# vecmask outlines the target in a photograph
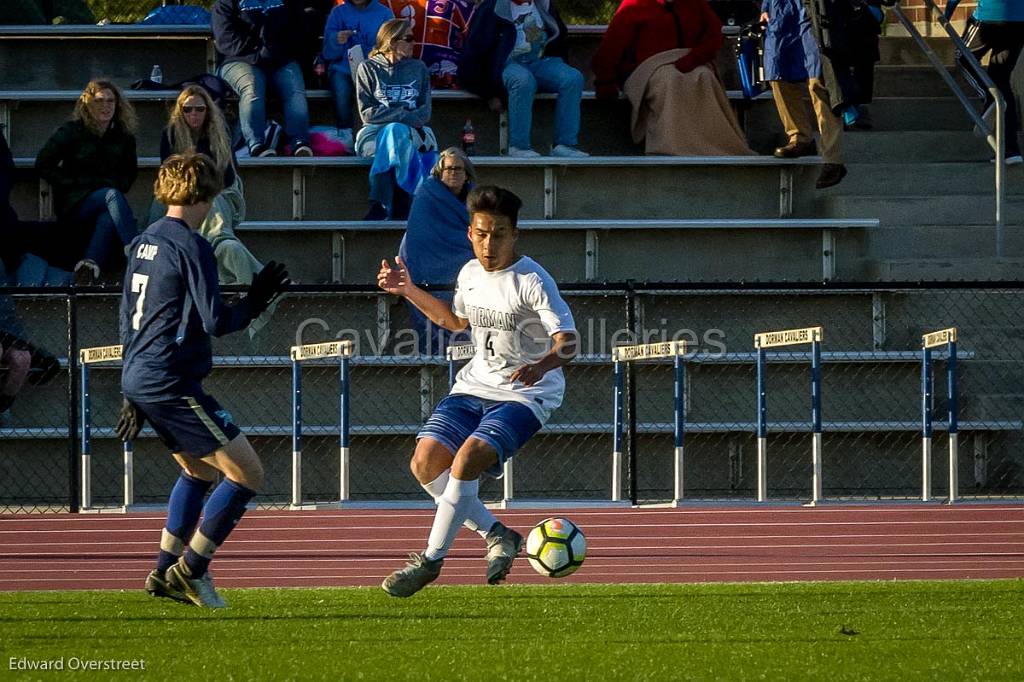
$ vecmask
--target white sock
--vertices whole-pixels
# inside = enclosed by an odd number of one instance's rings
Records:
[[[491,512],[477,497],[469,507],[467,517],[463,523],[465,527],[486,538],[488,532],[498,520]],[[421,485],[437,503],[444,493],[450,477],[450,467],[432,481]]]
[[[478,503],[479,480],[462,480],[451,477],[446,486],[444,494],[437,500],[437,509],[428,540],[427,550],[423,553],[428,560],[443,558],[447,553],[466,517],[467,510],[475,499]]]

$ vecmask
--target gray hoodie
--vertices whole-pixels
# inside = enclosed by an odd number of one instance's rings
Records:
[[[431,116],[431,98],[429,74],[427,67],[421,60],[409,58],[392,65],[383,55],[377,54],[367,59],[359,66],[356,81],[356,90],[358,109],[364,125],[382,125],[397,122],[417,128],[427,125]]]

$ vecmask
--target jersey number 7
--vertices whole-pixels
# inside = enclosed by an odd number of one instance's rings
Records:
[[[137,273],[133,273],[131,283],[131,293],[139,293],[135,308],[135,312],[132,318],[132,328],[139,331],[143,312],[143,308],[145,299],[149,276]]]

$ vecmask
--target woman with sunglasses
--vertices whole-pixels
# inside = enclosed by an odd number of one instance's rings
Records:
[[[235,229],[245,216],[246,207],[242,182],[238,172],[238,164],[231,146],[230,135],[222,112],[205,89],[198,85],[191,85],[184,88],[177,98],[167,126],[161,133],[160,153],[161,163],[172,155],[196,152],[210,156],[223,176],[223,188],[213,201],[211,209],[199,228],[199,233],[212,245],[218,269],[219,284],[250,284],[254,275],[262,269],[262,265],[235,235]],[[167,208],[154,199],[150,214],[150,225],[163,216]],[[269,312],[254,321],[251,330],[255,333],[263,324]]]
[[[124,249],[138,235],[136,220],[125,198],[137,175],[136,139],[134,135],[137,121],[133,107],[124,98],[119,88],[109,81],[95,80],[89,82],[76,103],[72,119],[56,130],[37,155],[36,168],[40,176],[52,185],[56,212],[70,258],[62,267],[74,266],[75,284],[92,285],[100,276],[101,270],[112,270],[124,265]]]
[[[360,157],[375,159],[370,174],[370,208],[366,220],[404,220],[408,215],[409,195],[428,168],[421,168],[419,153],[437,149],[433,132],[426,126],[431,116],[431,96],[429,74],[423,61],[412,58],[413,39],[410,22],[405,19],[393,19],[382,23],[371,56],[359,66],[356,83],[357,103],[363,126],[356,135],[355,148]]]

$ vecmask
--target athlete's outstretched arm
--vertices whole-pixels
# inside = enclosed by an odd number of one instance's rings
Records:
[[[381,269],[378,275],[377,282],[379,287],[389,293],[404,297],[424,314],[434,324],[453,332],[463,331],[468,325],[468,320],[457,316],[451,309],[448,303],[433,296],[413,283],[401,257],[396,257],[396,265],[393,269],[386,259],[382,260]]]
[[[549,352],[534,364],[527,364],[514,371],[510,378],[511,382],[519,381],[525,386],[531,386],[540,380],[547,372],[567,365],[578,354],[578,335],[574,332],[557,332],[551,335],[553,345]]]
[[[227,305],[222,302],[219,287],[216,265],[211,246],[202,239],[195,242],[199,247],[197,257],[193,258],[185,257],[184,273],[187,287],[200,315],[206,332],[217,337],[243,329],[248,326],[253,316],[253,311],[247,296],[233,305]]]

